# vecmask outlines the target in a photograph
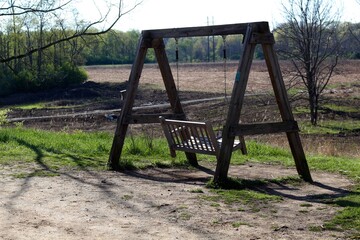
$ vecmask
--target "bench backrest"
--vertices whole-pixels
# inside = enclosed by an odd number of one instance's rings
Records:
[[[173,155],[174,154],[172,151],[179,150],[190,152],[217,155],[219,149],[219,145],[216,138],[212,127],[210,123],[199,122],[189,121],[175,120],[167,119],[160,117],[161,123],[166,137],[169,143],[170,148]]]

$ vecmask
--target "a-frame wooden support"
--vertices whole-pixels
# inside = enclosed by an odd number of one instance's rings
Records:
[[[166,54],[163,38],[174,38],[204,36],[221,35],[242,34],[244,37],[244,51],[237,71],[226,122],[223,128],[222,137],[222,143],[218,157],[214,180],[218,182],[226,181],[235,137],[239,135],[267,134],[272,133],[285,132],[295,161],[297,172],[305,181],[312,182],[311,176],[300,139],[298,126],[293,116],[288,99],[277,57],[274,48],[274,38],[270,30],[267,22],[257,22],[253,23],[246,23],[226,25],[170,29],[154,30],[147,30],[142,32],[137,51],[137,55],[130,74],[129,80],[129,84],[123,108],[119,117],[111,150],[109,160],[109,166],[113,169],[119,169],[119,162],[124,142],[127,129],[129,124],[138,123],[159,123],[159,115],[132,115],[132,109],[142,70],[146,54],[148,48],[153,48],[155,53],[173,113],[163,117],[184,120],[186,120],[186,116],[181,105],[169,63]],[[244,124],[239,124],[240,116],[251,66],[256,46],[260,44],[262,47],[271,81],[282,119],[282,122],[270,123]],[[196,155],[193,153],[185,152],[190,164],[197,165]]]

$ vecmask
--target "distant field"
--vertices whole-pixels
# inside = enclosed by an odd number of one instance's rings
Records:
[[[220,62],[216,63],[180,64],[178,72],[175,63],[171,64],[173,75],[176,82],[179,80],[180,90],[193,90],[213,92],[224,92],[224,85],[225,79],[224,64]],[[345,60],[340,62],[336,71],[328,87],[333,88],[343,92],[348,88],[352,88],[351,96],[360,97],[359,85],[360,83],[360,61]],[[89,75],[89,80],[97,82],[123,82],[128,80],[131,69],[131,65],[109,65],[105,66],[87,66],[86,69]],[[254,61],[252,67],[248,84],[248,90],[257,92],[263,90],[267,90],[269,86],[269,80],[267,70],[264,61]],[[162,87],[162,79],[157,64],[145,64],[141,77],[140,84],[145,85],[152,85]],[[231,91],[238,63],[236,62],[229,62],[226,66],[226,73],[227,91]],[[291,72],[291,63],[286,61],[280,61],[282,71],[283,71],[285,82],[289,80],[288,73]]]

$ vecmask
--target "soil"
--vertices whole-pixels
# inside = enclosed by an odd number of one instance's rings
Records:
[[[291,184],[269,184],[252,189],[278,196],[282,199],[268,202],[264,201],[247,203],[241,199],[237,202],[228,204],[221,200],[213,201],[209,199],[216,194],[204,186],[212,175],[211,166],[198,170],[172,169],[149,169],[141,171],[113,172],[70,171],[61,173],[60,176],[43,178],[39,177],[32,177],[21,179],[9,176],[16,171],[2,167],[0,174],[1,193],[0,200],[0,239],[152,239],[298,239],[346,239],[349,232],[323,230],[323,224],[332,218],[340,208],[328,203],[332,200],[348,193],[351,182],[343,176],[321,172],[313,172],[314,184],[303,183]],[[231,166],[230,176],[247,179],[274,178],[296,175],[295,170],[275,165],[249,163],[241,166]]]
[[[0,239],[346,239],[350,232],[323,230],[323,225],[335,215],[340,208],[328,203],[335,199],[348,193],[352,182],[339,174],[312,171],[315,183],[279,184],[271,183],[251,189],[282,197],[277,201],[248,203],[241,201],[231,204],[218,200],[214,202],[209,199],[217,194],[205,187],[207,181],[212,177],[215,166],[200,161],[202,167],[196,170],[182,169],[162,169],[156,168],[139,171],[118,172],[102,171],[74,171],[58,172],[60,176],[15,178],[16,166],[0,166]],[[122,106],[121,91],[125,90],[131,66],[119,66],[99,67],[87,67],[90,80],[81,85],[39,93],[17,94],[0,99],[1,107],[11,109],[8,118],[11,123],[20,123],[24,126],[59,131],[114,131],[116,127],[116,118]],[[178,74],[181,101],[205,98],[222,97],[231,92],[231,81],[225,82],[222,64],[200,64],[196,65],[181,65]],[[251,73],[241,121],[277,121],[279,117],[273,97],[265,91],[269,86],[263,64],[259,62],[255,64],[255,73]],[[360,157],[360,130],[336,135],[311,136],[303,135],[305,151],[319,152],[323,148],[326,154]],[[359,61],[342,65],[334,82],[334,86],[326,94],[327,99],[346,106],[360,106],[360,89],[358,69]],[[158,69],[152,65],[145,65],[135,103],[138,112],[169,112],[167,107],[147,108],[154,105],[166,103],[166,92],[160,88],[161,77]],[[231,166],[229,176],[247,179],[271,179],[296,175],[296,169],[273,165],[249,163],[239,166]],[[210,120],[216,124],[226,119],[225,101],[212,101],[194,104],[184,104],[184,109],[189,119]],[[324,111],[322,119],[352,119],[359,122],[359,112],[354,112],[349,115]],[[275,145],[284,146],[284,141],[270,136],[259,139]],[[237,63],[229,63],[226,79],[233,79]],[[46,107],[29,109],[20,108],[21,105],[43,102]],[[162,131],[155,125],[150,127],[152,135],[160,136]],[[144,133],[142,127],[136,125],[133,130]],[[295,116],[303,119],[305,114]]]

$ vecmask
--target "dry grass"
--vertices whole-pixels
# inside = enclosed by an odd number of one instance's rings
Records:
[[[224,66],[222,62],[216,63],[183,64],[179,64],[178,72],[175,64],[171,64],[172,71],[176,82],[179,80],[180,90],[192,90],[206,92],[224,92]],[[108,66],[90,66],[86,67],[90,81],[101,82],[123,82],[128,80],[131,69],[131,65],[110,65]],[[344,85],[359,84],[360,80],[360,73],[358,70],[360,66],[360,61],[345,60],[340,62],[334,76],[331,80],[330,84],[337,84]],[[268,90],[270,83],[266,67],[264,61],[254,61],[252,67],[249,78],[248,86],[247,90],[257,92],[264,90]],[[145,64],[143,70],[140,82],[141,85],[145,85],[156,86],[160,88],[163,86],[160,71],[157,64]],[[238,62],[228,62],[226,68],[227,91],[231,91],[233,82],[234,81]],[[283,72],[291,72],[292,68],[291,63],[284,61],[280,61]],[[284,75],[284,81],[289,80]]]

